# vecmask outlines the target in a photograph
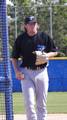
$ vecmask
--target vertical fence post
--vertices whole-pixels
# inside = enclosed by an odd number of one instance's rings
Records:
[[[3,63],[4,79],[5,83],[4,81],[5,89],[5,106],[6,116],[6,120],[13,120],[13,109],[12,94],[12,86],[11,71],[10,60],[9,49],[9,45],[8,30],[8,24],[7,13],[7,9],[6,0],[1,0],[0,5],[0,16],[1,20],[2,32],[2,53]]]

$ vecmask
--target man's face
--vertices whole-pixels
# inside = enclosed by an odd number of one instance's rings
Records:
[[[28,33],[33,33],[31,34],[37,33],[38,25],[38,24],[34,22],[35,23],[29,23],[25,25],[25,27]]]

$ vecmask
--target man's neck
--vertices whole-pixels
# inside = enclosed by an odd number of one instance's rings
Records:
[[[37,34],[37,30],[36,32],[31,33],[33,32],[27,32],[28,35],[32,37],[33,36]]]

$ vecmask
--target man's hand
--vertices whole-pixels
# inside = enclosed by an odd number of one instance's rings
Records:
[[[22,72],[18,71],[16,71],[15,74],[16,74],[16,78],[19,80],[23,80],[24,78],[24,74]]]
[[[65,57],[65,54],[62,52],[58,52],[57,57]]]
[[[12,62],[14,67],[16,78],[19,80],[23,80],[24,78],[24,74],[19,70],[18,63],[17,64],[18,60],[16,58],[12,58]]]

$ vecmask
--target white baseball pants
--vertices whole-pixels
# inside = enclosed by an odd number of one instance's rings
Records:
[[[47,120],[47,115],[46,104],[47,100],[48,84],[48,79],[47,68],[44,68],[40,70],[30,70],[26,68],[22,68],[22,72],[24,73],[25,77],[25,79],[23,80],[21,80],[21,84],[23,93],[24,94],[26,109],[27,116],[27,120]],[[35,106],[35,102],[36,104],[36,109]]]

